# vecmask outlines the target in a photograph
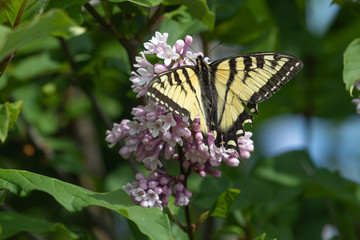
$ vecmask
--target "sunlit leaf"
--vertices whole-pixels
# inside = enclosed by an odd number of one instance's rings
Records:
[[[186,35],[190,35],[194,34],[198,32],[207,30],[207,26],[202,22],[198,19],[194,18],[189,12],[180,9],[179,12],[175,12],[175,13],[170,15],[170,14],[165,15],[166,18],[162,21],[160,27],[159,31],[161,32],[165,32],[169,33],[168,43],[175,43],[176,40],[180,38],[184,38]]]
[[[266,18],[262,17],[258,17],[256,12],[250,10],[250,6],[246,5],[242,5],[237,11],[233,18],[227,20],[223,22],[219,23],[214,31],[216,38],[227,42],[241,44],[248,44],[256,40],[262,36],[268,30],[269,22]]]
[[[10,102],[5,103],[6,106],[9,110],[9,118],[10,116],[9,123],[9,127],[8,125],[9,131],[12,128],[16,121],[20,112],[21,107],[22,105],[22,101],[16,101],[18,102],[8,103]]]
[[[61,10],[53,10],[49,12],[36,18],[28,24],[23,25],[16,28],[12,31],[3,27],[0,29],[0,33],[4,33],[6,34],[0,37],[0,61],[6,57],[20,47],[29,42],[37,38],[48,35],[61,36],[77,35],[83,32],[83,29],[77,25],[74,21]]]
[[[170,5],[179,4],[185,5],[188,9],[189,12],[195,17],[202,21],[208,27],[209,31],[212,31],[214,27],[215,21],[215,16],[213,12],[209,9],[206,1],[204,0],[167,0],[166,4],[172,4]]]
[[[12,26],[14,26],[14,23],[19,12],[19,10],[22,4],[23,0],[15,0],[11,1],[7,1],[5,4],[5,8],[4,11],[7,17],[7,18]]]
[[[8,108],[3,104],[0,104],[0,138],[1,142],[4,142],[7,136],[9,123],[9,112]]]
[[[221,194],[218,198],[215,204],[210,211],[209,215],[215,217],[220,217],[225,218],[228,216],[230,208],[232,204],[236,199],[240,193],[240,190],[236,189],[228,189],[228,190]]]
[[[343,80],[346,86],[346,89],[350,91],[350,95],[351,94],[353,89],[356,82],[360,80],[360,38],[353,40],[350,44],[346,49],[344,53],[344,65],[343,76]]]
[[[254,240],[266,240],[266,235],[264,232],[263,234],[253,239]]]
[[[50,1],[46,8],[46,11],[50,11],[52,9],[56,8],[61,9],[67,13],[72,19],[79,23],[82,23],[83,20],[82,15],[82,6],[86,3],[90,1],[91,0],[63,0],[59,1]]]
[[[57,223],[46,221],[42,219],[30,217],[22,214],[11,212],[0,212],[0,222],[2,226],[2,230],[0,233],[0,240],[9,238],[14,235],[24,231],[35,233],[58,232],[62,232],[63,236],[67,239],[80,239],[80,236],[69,230],[66,226],[61,223]]]
[[[129,197],[124,191],[120,190],[112,192],[102,193],[94,192],[69,183],[64,182],[57,179],[25,171],[8,169],[0,169],[0,190],[7,189],[19,197],[25,197],[35,190],[42,191],[52,196],[65,208],[69,211],[79,211],[86,207],[95,205],[107,208],[118,212],[130,220],[134,222],[142,233],[148,236],[152,239],[169,239],[170,235],[170,227],[167,215],[163,214],[159,208],[145,208],[133,205]]]
[[[0,104],[0,142],[4,142],[7,136],[9,130],[12,128],[16,121],[20,112],[20,110],[22,105],[22,101],[16,101],[18,102],[11,103],[7,102],[4,104]]]
[[[11,25],[14,26],[15,21],[18,15],[21,14],[21,22],[26,22],[30,20],[35,16],[43,13],[45,8],[50,0],[27,0],[25,3],[24,0],[12,0],[10,1],[6,1],[5,7],[4,11]],[[20,10],[23,3],[25,4],[25,6],[22,12],[23,13],[19,13]]]
[[[225,218],[228,216],[230,208],[233,203],[236,199],[240,192],[240,190],[236,189],[228,189],[228,190],[222,193],[217,199],[215,203],[210,210],[202,214],[199,221],[201,222],[205,221],[208,217],[212,216],[213,217],[220,217]]]

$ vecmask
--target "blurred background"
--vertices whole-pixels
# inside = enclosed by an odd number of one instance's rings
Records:
[[[28,43],[18,48],[0,78],[0,102],[23,100],[19,118],[4,143],[0,144],[0,167],[26,170],[49,176],[99,192],[113,191],[134,180],[135,170],[142,167],[133,165],[118,154],[119,146],[109,149],[105,140],[105,132],[123,119],[131,119],[131,108],[144,103],[144,99],[137,99],[131,88],[130,76],[134,58],[156,31],[169,33],[168,43],[172,45],[178,39],[191,35],[195,38],[192,48],[209,56],[211,61],[227,56],[251,52],[277,51],[289,53],[303,60],[304,68],[274,96],[259,105],[259,114],[254,120],[254,126],[245,129],[252,132],[255,148],[251,158],[237,168],[223,167],[222,178],[192,176],[190,187],[194,194],[192,205],[195,217],[210,208],[218,196],[229,187],[239,188],[241,192],[228,219],[209,219],[199,228],[201,239],[254,239],[264,233],[270,239],[360,239],[360,118],[343,81],[343,55],[347,46],[360,35],[360,2],[347,0],[208,0],[207,8],[195,7],[200,1],[157,0],[160,6],[151,7],[142,1],[42,1],[28,0],[19,25],[24,25],[55,8],[62,9],[77,26],[85,27],[82,34],[67,36],[44,34],[34,40],[29,36]],[[26,200],[9,194],[2,209],[65,224],[69,228],[89,239],[133,239],[124,217],[104,209],[90,208],[78,213],[68,213],[49,196],[40,192],[34,192]],[[24,233],[16,235],[11,239],[61,239],[61,233],[42,234]],[[2,0],[0,4],[0,26],[15,27],[5,11],[10,1]],[[174,239],[186,239],[177,227],[173,226]],[[358,98],[359,92],[354,91],[353,96]]]

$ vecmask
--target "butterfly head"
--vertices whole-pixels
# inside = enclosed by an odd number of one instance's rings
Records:
[[[197,56],[196,61],[196,65],[199,71],[203,73],[204,73],[208,72],[209,66],[204,60],[202,55],[198,55],[200,56]]]

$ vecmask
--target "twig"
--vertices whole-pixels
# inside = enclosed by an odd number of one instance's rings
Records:
[[[186,222],[187,224],[186,231],[190,240],[194,240],[195,238],[194,233],[195,227],[196,226],[192,224],[191,217],[190,209],[189,205],[186,205],[185,208],[185,212]],[[183,169],[184,154],[181,147],[179,145],[178,149],[179,159],[181,173],[184,174],[185,177],[184,182],[184,186],[186,189],[187,185],[187,179],[191,171],[185,172],[184,167]],[[190,170],[190,168],[188,169]]]
[[[28,0],[23,0],[18,13],[17,15],[14,23],[14,27],[18,26],[20,24],[21,18],[25,8],[27,1]]]
[[[84,6],[87,11],[94,17],[94,19],[98,21],[100,25],[104,28],[104,30],[109,32],[110,33],[117,39],[119,43],[123,45],[126,50],[128,54],[129,61],[132,69],[134,68],[133,66],[135,62],[135,56],[137,55],[138,47],[139,44],[133,39],[127,40],[128,39],[123,39],[113,25],[109,22],[105,21],[105,20],[95,9],[91,4],[87,3]]]
[[[186,227],[182,225],[182,223],[178,220],[177,219],[174,214],[171,210],[170,207],[168,210],[171,217],[174,222],[185,232],[187,231],[187,228]]]
[[[14,53],[11,53],[10,55],[6,57],[3,61],[0,62],[0,79],[3,73],[4,73],[7,66],[9,62],[10,62],[14,55]]]
[[[157,8],[153,15],[149,18],[145,26],[138,35],[137,38],[138,42],[142,42],[143,40],[143,39],[150,30],[151,28],[156,22],[165,10],[165,6],[161,4],[157,7]]]

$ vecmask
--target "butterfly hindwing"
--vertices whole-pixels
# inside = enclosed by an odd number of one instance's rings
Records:
[[[293,56],[288,54],[278,53],[251,53],[218,60],[210,64],[211,74],[211,80],[217,93],[216,116],[217,135],[224,139],[217,138],[217,142],[223,142],[226,147],[232,147],[237,148],[237,139],[243,135],[243,124],[247,122],[252,123],[253,116],[250,113],[257,115],[257,103],[258,103],[268,98],[279,90],[281,86],[289,81],[303,66],[300,60]]]
[[[147,94],[150,99],[169,110],[182,117],[189,117],[192,122],[198,115],[200,117],[201,131],[207,133],[207,126],[208,122],[207,115],[207,109],[203,102],[201,83],[196,73],[196,69],[192,67],[179,67],[181,68],[174,69],[161,73],[150,82]]]

